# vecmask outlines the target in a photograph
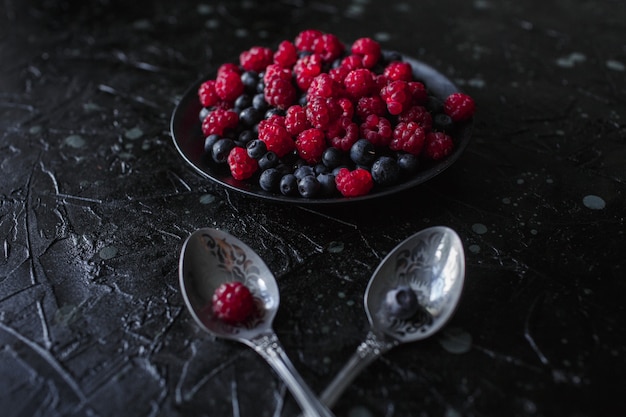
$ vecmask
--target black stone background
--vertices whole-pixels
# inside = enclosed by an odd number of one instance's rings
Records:
[[[625,414],[624,253],[626,130],[626,5],[620,0],[341,1],[31,1],[5,0],[0,8],[0,401],[3,416],[286,416],[298,414],[297,404],[267,365],[249,348],[210,337],[197,327],[185,309],[177,282],[178,255],[183,241],[194,229],[208,225],[229,231],[257,250],[278,278],[282,299],[274,327],[298,371],[317,393],[321,391],[355,349],[368,328],[361,298],[372,271],[392,247],[417,230],[439,224],[455,228],[464,242],[467,262],[466,287],[459,310],[444,331],[428,340],[396,348],[367,369],[345,393],[334,409],[338,416],[620,416]],[[332,32],[348,43],[361,36],[374,36],[385,48],[400,50],[434,66],[474,97],[479,106],[472,142],[458,162],[431,182],[383,200],[348,206],[316,208],[278,205],[236,195],[199,177],[177,154],[169,133],[169,119],[178,99],[195,80],[254,44],[273,46],[309,27]],[[586,196],[598,196],[605,206],[589,204]]]

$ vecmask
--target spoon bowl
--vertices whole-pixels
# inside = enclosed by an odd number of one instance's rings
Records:
[[[329,407],[333,406],[340,396],[362,370],[376,359],[394,347],[400,344],[417,341],[431,336],[443,327],[452,316],[460,300],[465,277],[465,263],[463,245],[457,233],[448,227],[438,226],[425,229],[409,237],[394,248],[381,262],[370,279],[364,297],[365,308],[370,325],[370,329],[366,337],[346,364],[320,396],[321,401]],[[414,293],[417,301],[415,310],[406,315],[399,316],[390,313],[388,293],[396,289],[409,287]]]
[[[179,265],[179,280],[184,300],[192,316],[201,328],[214,336],[244,343],[260,354],[283,380],[307,417],[333,417],[332,412],[320,402],[298,373],[287,356],[272,328],[272,323],[278,309],[280,299],[278,285],[270,270],[259,256],[245,244],[226,232],[209,228],[203,228],[192,233],[183,244]],[[243,323],[234,325],[223,322],[212,313],[212,297],[215,291],[221,284],[233,281],[242,282],[252,293],[256,303],[258,313]]]

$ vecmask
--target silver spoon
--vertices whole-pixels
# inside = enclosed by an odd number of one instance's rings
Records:
[[[307,417],[333,417],[332,412],[320,402],[298,373],[288,358],[272,328],[272,323],[279,306],[279,290],[273,275],[261,258],[249,247],[228,233],[214,229],[204,228],[196,231],[189,236],[183,245],[179,265],[179,279],[184,300],[195,321],[205,330],[215,336],[243,343],[251,347],[265,359],[283,380]],[[235,280],[243,282],[250,290],[261,308],[259,316],[241,325],[230,325],[214,317],[211,310],[211,301],[213,293],[222,283]]]
[[[414,342],[429,337],[442,328],[454,312],[459,301],[464,283],[465,265],[463,245],[457,233],[448,227],[438,226],[422,230],[403,241],[386,256],[372,275],[365,293],[364,302],[370,328],[366,337],[346,364],[320,396],[320,400],[329,407],[333,406],[344,391],[361,371],[376,359],[394,347],[404,343]],[[405,289],[410,288],[415,295],[412,303],[406,300],[406,291],[393,291],[398,288]],[[405,306],[398,308],[404,312],[397,311],[399,302]],[[390,303],[395,298],[398,303]]]

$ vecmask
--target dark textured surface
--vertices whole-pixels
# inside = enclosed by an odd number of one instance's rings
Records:
[[[340,416],[620,416],[626,413],[623,376],[626,371],[626,337],[624,332],[626,173],[626,10],[623,1],[427,1],[415,2],[355,1],[210,2],[34,1],[4,0],[0,16],[0,402],[4,416],[287,416],[299,413],[293,398],[261,358],[248,348],[212,338],[199,330],[185,309],[177,282],[178,256],[183,240],[196,228],[207,226],[228,230],[257,250],[277,276],[283,299],[274,327],[294,364],[315,391],[320,392],[355,349],[368,328],[361,299],[371,272],[394,245],[424,227],[440,224],[455,228],[465,244],[467,263],[466,289],[458,312],[443,333],[421,343],[397,347],[363,372],[333,410]],[[479,106],[473,139],[461,159],[435,180],[390,198],[347,207],[302,208],[272,204],[242,197],[208,182],[183,163],[169,136],[169,118],[178,99],[195,80],[254,44],[274,45],[310,26],[334,33],[347,42],[362,36],[374,36],[386,48],[403,51],[439,69],[475,98]]]

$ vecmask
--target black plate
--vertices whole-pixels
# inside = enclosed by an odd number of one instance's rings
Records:
[[[223,186],[238,192],[263,199],[277,202],[295,204],[333,204],[355,202],[374,199],[390,195],[419,185],[441,173],[456,161],[465,149],[471,138],[472,125],[471,121],[459,126],[452,135],[455,145],[453,153],[443,160],[433,163],[423,163],[418,171],[409,179],[396,185],[387,187],[374,187],[369,194],[357,197],[309,198],[286,196],[265,191],[254,181],[237,181],[231,176],[227,166],[217,164],[205,156],[204,149],[204,142],[199,115],[201,108],[197,93],[199,87],[208,77],[198,81],[188,89],[174,110],[171,121],[171,133],[176,147],[183,158],[189,164],[199,173],[209,179]],[[404,60],[412,65],[416,79],[423,82],[431,94],[443,100],[450,94],[460,91],[449,79],[431,67],[417,60],[404,56]]]

